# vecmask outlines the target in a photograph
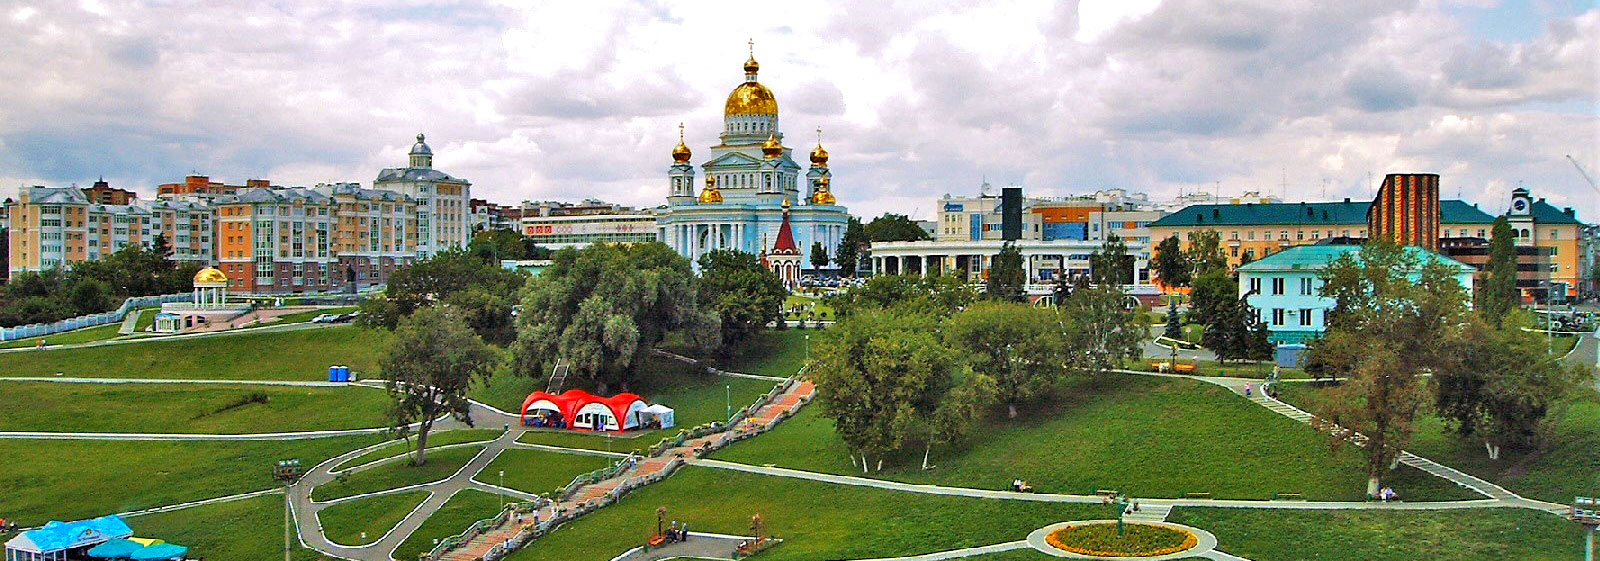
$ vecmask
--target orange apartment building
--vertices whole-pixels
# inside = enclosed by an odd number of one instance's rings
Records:
[[[416,248],[416,200],[390,191],[360,188],[353,184],[325,184],[312,188],[250,188],[215,199],[218,215],[218,267],[229,277],[231,290],[255,293],[291,293],[348,290],[386,282],[391,271],[414,260]]]
[[[131,244],[151,245],[158,234],[166,236],[174,260],[210,263],[214,258],[211,231],[214,218],[211,207],[197,203],[170,201],[139,203],[129,198],[130,204],[122,205],[94,203],[90,198],[91,190],[72,187],[36,187],[22,188],[18,198],[6,206],[10,228],[8,270],[12,272],[31,271],[70,266],[85,261],[101,259]],[[109,187],[105,188],[97,191],[99,197],[110,191]]]

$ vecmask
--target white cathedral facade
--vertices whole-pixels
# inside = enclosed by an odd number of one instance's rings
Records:
[[[819,142],[809,155],[810,168],[803,168],[791,158],[792,150],[782,144],[777,100],[769,89],[757,81],[758,64],[752,55],[744,64],[745,80],[728,95],[724,111],[724,128],[718,144],[710,147],[709,158],[699,165],[704,176],[702,187],[691,159],[693,155],[682,139],[671,152],[668,205],[657,217],[658,239],[694,262],[705,253],[720,249],[735,249],[763,256],[772,253],[787,213],[795,247],[799,250],[802,266],[810,268],[812,243],[820,241],[831,259],[827,268],[835,268],[832,259],[848,224],[849,213],[832,195],[828,155]]]

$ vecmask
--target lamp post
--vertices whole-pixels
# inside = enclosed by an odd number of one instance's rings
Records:
[[[725,387],[725,392],[726,414],[725,421],[731,421],[732,416],[731,413],[731,384],[727,384]]]
[[[1596,528],[1600,526],[1600,498],[1584,497],[1575,497],[1569,516],[1572,521],[1584,526],[1587,530],[1584,549],[1584,561],[1595,561],[1593,556],[1595,547],[1594,541]]]
[[[504,487],[504,469],[498,471],[499,485],[503,490]],[[505,508],[506,501],[505,499],[505,495],[501,493],[502,503],[502,512]]]
[[[273,468],[273,478],[285,484],[284,537],[284,561],[291,561],[291,539],[290,530],[292,526],[291,518],[292,502],[292,487],[302,474],[299,459],[290,459],[277,461]]]

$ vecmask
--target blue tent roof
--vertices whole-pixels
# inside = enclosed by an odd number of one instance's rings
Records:
[[[144,547],[134,552],[130,555],[130,559],[137,561],[144,561],[148,560],[152,561],[179,558],[187,553],[188,548],[183,546],[167,543],[161,543]]]
[[[124,558],[145,546],[132,540],[119,538],[108,541],[94,547],[87,552],[91,557],[110,558]]]
[[[116,514],[93,519],[71,522],[52,521],[41,528],[27,531],[7,542],[7,546],[20,546],[19,549],[34,550],[41,552],[59,551],[71,548],[93,546],[113,539],[130,537],[134,533]]]

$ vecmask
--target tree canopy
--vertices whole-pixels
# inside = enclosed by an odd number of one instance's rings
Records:
[[[1128,252],[1126,243],[1119,235],[1109,233],[1105,241],[1090,255],[1090,274],[1094,284],[1104,286],[1119,286],[1133,282],[1135,259]]]
[[[777,275],[762,265],[754,254],[737,250],[715,250],[700,256],[699,296],[702,307],[719,318],[721,329],[721,344],[724,349],[730,348],[770,322],[778,319],[787,293]]]
[[[644,356],[670,332],[682,332],[688,342],[704,349],[714,348],[719,338],[718,318],[701,309],[697,282],[688,260],[659,242],[624,245],[596,244],[581,250],[567,248],[554,253],[553,264],[523,288],[514,353],[515,370],[523,375],[540,376],[560,361],[568,361],[573,378],[606,393],[617,387],[626,388],[637,379]]]
[[[192,289],[192,279],[201,267],[199,263],[180,263],[171,259],[171,251],[164,235],[158,234],[149,247],[138,244],[129,245],[102,259],[74,264],[70,270],[56,268],[40,271],[17,272],[0,290],[0,326],[11,326],[35,323],[46,323],[73,317],[110,311],[119,306],[126,297],[181,293]]]
[[[1493,225],[1488,258],[1482,285],[1477,292],[1477,307],[1483,316],[1497,324],[1514,310],[1520,307],[1520,296],[1516,286],[1517,274],[1517,258],[1513,232],[1508,220],[1504,215],[1496,219]]]
[[[1015,417],[1018,405],[1050,394],[1058,388],[1068,371],[1066,358],[1069,353],[1058,312],[1051,308],[1037,308],[1020,303],[990,301],[978,303],[950,317],[943,325],[943,335],[949,347],[959,350],[973,370],[995,381],[999,400],[1007,405],[1009,417]]]
[[[1504,318],[1491,318],[1484,314],[1476,314],[1457,340],[1439,342],[1449,349],[1448,362],[1435,366],[1432,377],[1436,410],[1461,438],[1481,438],[1492,459],[1497,459],[1500,446],[1525,449],[1533,447],[1558,408],[1587,383],[1588,377],[1581,369],[1563,364],[1559,356],[1549,352],[1542,336],[1526,329],[1533,324],[1527,313],[1515,312]]]
[[[528,279],[524,273],[501,268],[497,262],[487,261],[466,250],[454,249],[441,252],[399,268],[391,273],[382,297],[368,298],[362,302],[362,324],[394,329],[401,320],[421,308],[442,304],[457,310],[457,317],[465,322],[487,341],[499,345],[509,344],[514,338],[513,310],[516,303],[516,292]]]
[[[836,310],[836,314],[842,318],[857,312],[874,309],[888,309],[917,310],[925,314],[945,316],[971,304],[977,299],[977,293],[959,278],[953,276],[937,275],[924,276],[910,275],[877,275],[870,278],[862,285],[832,296],[825,297],[825,301]]]
[[[1015,302],[1024,301],[1026,297],[1025,290],[1026,276],[1022,255],[1013,242],[1007,241],[996,255],[991,258],[991,264],[986,281],[986,293],[989,298]]]
[[[442,308],[423,308],[401,320],[395,330],[396,334],[379,364],[393,402],[389,412],[392,430],[404,437],[412,433],[412,424],[416,424],[417,442],[414,465],[424,465],[427,440],[434,421],[442,415],[448,414],[472,426],[466,394],[473,382],[488,377],[500,356],[483,342],[464,321]]]
[[[857,272],[857,266],[863,250],[870,245],[871,240],[866,231],[864,226],[859,219],[851,217],[839,245],[834,254],[834,260],[840,270],[840,275],[846,277],[854,277]]]
[[[548,259],[551,253],[549,249],[536,245],[533,240],[511,229],[480,230],[475,232],[467,248],[468,252],[486,261],[495,262],[501,260]]]
[[[1142,354],[1141,344],[1148,336],[1148,330],[1136,311],[1129,304],[1128,297],[1116,285],[1088,285],[1081,277],[1059,305],[1061,325],[1066,338],[1064,343],[1069,352],[1066,363],[1077,372],[1089,375],[1100,375],[1122,366],[1124,359],[1137,358]]]
[[[1188,261],[1194,267],[1190,278],[1197,278],[1213,271],[1221,270],[1226,271],[1227,267],[1227,258],[1222,249],[1220,233],[1215,230],[1203,230],[1190,234],[1187,253]]]
[[[1159,242],[1150,264],[1160,282],[1167,287],[1187,287],[1192,282],[1193,266],[1187,254],[1183,251],[1178,235],[1172,235]]]
[[[902,214],[886,213],[865,224],[864,231],[871,242],[908,241],[918,241],[931,239],[931,237],[917,222]]]

